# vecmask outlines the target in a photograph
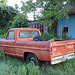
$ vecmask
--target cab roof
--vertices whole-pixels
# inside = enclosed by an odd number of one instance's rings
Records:
[[[14,28],[12,29],[8,29],[11,30],[40,30],[36,28]]]

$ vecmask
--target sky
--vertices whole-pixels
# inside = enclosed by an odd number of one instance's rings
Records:
[[[19,2],[23,1],[21,0],[8,0],[8,5],[14,7],[15,7],[15,4],[18,4],[19,7],[21,7],[21,3]],[[28,18],[29,20],[33,20],[33,13],[29,13],[31,14],[28,14]],[[24,1],[29,1],[27,0],[23,0]],[[36,0],[33,1],[35,2]]]
[[[8,0],[8,5],[11,6],[15,7],[15,4],[18,4],[20,7],[21,5],[20,1],[22,0]]]

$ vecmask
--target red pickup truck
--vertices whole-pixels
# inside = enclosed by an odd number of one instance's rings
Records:
[[[31,59],[37,66],[39,63],[39,61],[47,61],[51,63],[51,64],[55,64],[71,59],[75,57],[75,40],[58,41],[49,41],[51,40],[45,41],[44,38],[41,37],[41,33],[40,33],[39,29],[31,28],[15,28],[13,29],[9,29],[6,35],[5,39],[0,39],[0,50],[3,49],[5,54],[12,56],[18,57],[26,59],[26,63],[30,63]]]

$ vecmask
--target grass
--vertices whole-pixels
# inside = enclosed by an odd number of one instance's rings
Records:
[[[13,57],[7,55],[5,56],[6,55],[2,53],[4,52],[0,52],[0,75],[75,75],[75,59],[70,60],[66,62],[61,63],[56,65],[50,65],[50,63],[48,62],[44,63],[43,62],[41,66],[35,66],[34,63],[33,63],[26,65],[24,60],[19,58]]]

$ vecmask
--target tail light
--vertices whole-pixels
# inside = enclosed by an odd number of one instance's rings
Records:
[[[50,49],[50,53],[52,56],[52,46]]]

